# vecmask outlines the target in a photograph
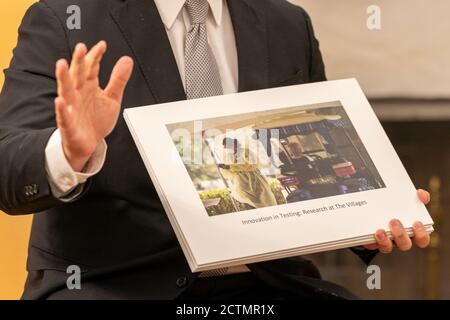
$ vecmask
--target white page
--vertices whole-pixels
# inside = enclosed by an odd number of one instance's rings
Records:
[[[125,117],[142,156],[153,181],[163,195],[166,209],[171,216],[172,224],[177,223],[175,230],[186,255],[192,255],[194,261],[189,261],[193,270],[205,265],[229,261],[284,251],[327,243],[331,248],[334,241],[371,236],[379,228],[388,230],[388,222],[393,218],[399,218],[407,229],[418,219],[428,226],[433,223],[425,207],[417,197],[416,190],[358,84],[354,79],[350,79],[257,91],[211,98],[129,109],[125,110]],[[199,196],[199,192],[190,177],[185,165],[179,155],[167,128],[168,124],[181,123],[205,119],[204,123],[221,123],[220,118],[239,115],[233,121],[250,121],[249,113],[257,114],[269,110],[274,113],[308,110],[313,113],[327,105],[338,107],[339,103],[345,111],[354,129],[361,140],[369,160],[373,163],[385,186],[377,189],[333,196],[213,216],[209,216]],[[348,203],[353,201],[367,203],[361,206],[330,210],[323,213],[307,214],[274,220],[275,215],[297,212]],[[258,219],[262,217],[273,217],[271,221],[243,225],[243,220]]]

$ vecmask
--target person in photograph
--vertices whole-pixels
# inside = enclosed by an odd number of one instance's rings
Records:
[[[322,81],[326,80],[324,65],[310,17],[302,8],[284,0],[42,0],[33,4],[26,13],[20,26],[18,41],[10,66],[5,72],[5,80],[0,97],[0,210],[12,215],[34,214],[29,243],[27,266],[28,275],[23,294],[23,299],[132,299],[297,298],[355,298],[346,289],[322,280],[317,268],[309,261],[299,257],[252,264],[238,270],[231,268],[214,279],[191,271],[183,252],[122,115],[125,108]],[[415,224],[415,236],[411,240],[401,222],[393,218],[390,227],[394,240],[390,240],[385,230],[374,230],[374,245],[354,252],[367,264],[379,251],[391,252],[394,242],[402,250],[410,250],[413,243],[422,248],[429,244],[429,235],[420,223]],[[82,272],[82,290],[69,290],[67,268],[76,264]],[[275,203],[262,179],[254,177],[265,196],[264,204]],[[69,8],[79,8],[79,26],[74,25]],[[429,201],[429,195],[422,190],[418,195],[425,204]],[[255,205],[263,204],[252,196]]]
[[[325,158],[316,154],[308,154],[304,152],[300,144],[296,142],[292,142],[287,145],[289,149],[292,154],[292,163],[294,167],[295,173],[298,177],[305,181],[327,175],[335,175],[332,166],[334,164],[348,162],[344,158],[336,154],[332,155],[329,154],[329,156]],[[289,163],[288,159],[284,156],[282,164],[283,168]]]
[[[297,175],[302,179],[307,180],[315,178],[319,174],[315,170],[315,163],[318,158],[317,156],[313,157],[304,153],[299,143],[292,142],[287,145],[292,154],[292,161],[296,171]]]
[[[223,145],[226,151],[225,154],[225,162],[218,165],[221,170],[222,168],[223,176],[231,181],[231,196],[241,203],[245,203],[255,208],[262,208],[277,205],[276,199],[272,191],[268,180],[260,172],[261,167],[258,160],[253,158],[249,148],[243,148],[237,139],[224,138]]]

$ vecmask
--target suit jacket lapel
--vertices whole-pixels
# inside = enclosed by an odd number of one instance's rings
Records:
[[[136,58],[136,62],[145,77],[147,84],[157,103],[169,102],[179,100],[185,100],[186,96],[167,34],[154,1],[150,0],[131,0],[119,1],[112,1],[111,14],[114,20],[118,25]],[[239,92],[269,88],[269,69],[268,46],[265,18],[265,13],[260,9],[255,7],[250,0],[228,0],[228,4],[235,34],[238,58],[239,78]]]
[[[261,89],[269,88],[269,66],[268,43],[266,27],[265,14],[261,9],[257,8],[253,5],[251,0],[229,0],[227,1],[233,24],[235,35],[238,55],[239,77],[239,92]]]
[[[148,86],[154,97],[157,103],[162,103],[186,99],[186,97],[176,62],[168,37],[156,6],[153,0],[127,0],[125,1],[114,1],[111,8],[111,14],[115,22],[117,23],[136,58],[136,63],[144,75]]]

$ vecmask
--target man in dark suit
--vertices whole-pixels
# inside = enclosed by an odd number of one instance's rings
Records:
[[[253,90],[325,80],[324,67],[309,17],[302,9],[282,0],[189,0],[185,7],[185,1],[129,0],[43,0],[28,9],[20,28],[18,43],[11,65],[5,72],[5,82],[0,99],[0,209],[10,214],[34,214],[27,267],[29,273],[23,298],[118,299],[172,299],[178,297],[297,297],[352,298],[345,289],[321,280],[317,268],[302,258],[287,259],[248,266],[249,272],[206,278],[191,273],[178,243],[122,117],[122,108],[148,105],[216,94]],[[71,264],[81,267],[82,290],[68,290],[66,270]],[[391,226],[398,247],[407,251],[412,243],[399,221],[394,220]],[[71,29],[66,23],[68,6],[76,4],[81,10],[81,29]],[[370,248],[390,253],[393,245],[382,229],[374,235],[378,243]],[[428,235],[418,222],[414,241],[421,247],[428,245]],[[377,251],[354,249],[367,263]],[[202,91],[209,76],[216,85],[212,94]],[[205,70],[201,70],[195,52],[199,52],[206,57]],[[426,202],[429,196],[423,192],[418,195]],[[210,49],[204,41],[207,30]],[[191,49],[183,51],[183,43]]]

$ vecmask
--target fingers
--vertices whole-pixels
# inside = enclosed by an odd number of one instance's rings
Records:
[[[406,251],[410,250],[412,246],[412,242],[407,233],[401,222],[397,219],[392,219],[389,225],[394,241],[398,248],[402,251]]]
[[[100,69],[100,63],[107,49],[107,45],[105,41],[101,41],[95,45],[89,52],[86,57],[87,77],[88,80],[92,80],[96,78],[98,78]]]
[[[418,196],[421,201],[426,205],[430,202],[431,198],[430,193],[424,190],[420,189],[418,191],[417,189]]]
[[[56,63],[56,69],[55,76],[56,74],[57,84],[58,96],[61,97],[70,104],[74,103],[75,95],[73,83],[71,78],[69,74],[69,68],[68,64],[66,60],[62,59]]]
[[[415,222],[413,225],[414,234],[414,238],[413,239],[416,246],[420,248],[424,248],[428,246],[430,242],[430,236],[421,222]]]
[[[133,61],[130,57],[124,56],[117,62],[112,72],[110,80],[105,90],[106,95],[120,103],[122,99],[124,91],[132,72],[133,68]]]
[[[69,107],[64,99],[58,96],[55,100],[55,109],[57,125],[60,130],[65,131],[70,130],[71,127],[73,122],[71,120],[71,114],[69,108]]]
[[[389,225],[392,235],[393,241],[390,240],[386,232],[381,229],[376,232],[375,235],[377,246],[380,252],[384,253],[388,253],[392,252],[394,245],[394,241],[397,247],[402,251],[409,251],[412,247],[412,242],[413,241],[416,246],[420,248],[426,248],[430,243],[430,236],[421,222],[415,222],[413,225],[414,237],[412,241],[401,223],[398,219],[393,219]],[[367,249],[369,246],[366,246]]]
[[[387,234],[384,230],[380,229],[375,234],[375,238],[378,245],[379,252],[386,253],[386,254],[392,252],[393,248],[393,244],[391,240],[389,238]]]
[[[82,88],[85,82],[86,78],[86,64],[85,59],[87,52],[87,48],[82,42],[76,45],[73,55],[72,62],[70,68],[70,75],[73,81],[75,89],[78,90]]]

